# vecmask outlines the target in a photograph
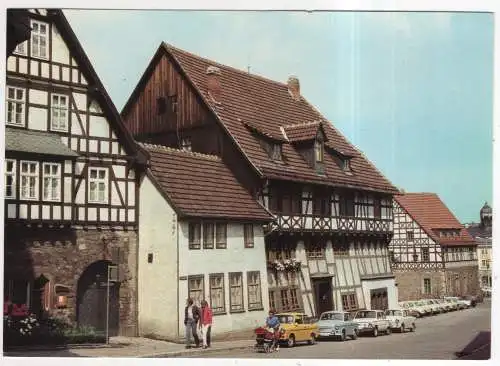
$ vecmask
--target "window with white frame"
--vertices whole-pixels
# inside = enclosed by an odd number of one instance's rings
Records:
[[[33,200],[38,199],[38,185],[39,179],[38,162],[25,161],[21,161],[20,168],[20,175],[21,183],[20,198],[23,199]]]
[[[5,198],[15,198],[16,196],[16,167],[15,160],[10,159],[6,159],[5,164]]]
[[[244,311],[243,294],[243,289],[242,272],[235,272],[233,273],[229,273],[230,293],[230,312],[235,312]]]
[[[424,294],[431,294],[431,279],[429,278],[424,278]]]
[[[65,95],[52,94],[51,99],[51,129],[59,131],[67,131],[68,123],[68,97]]]
[[[49,201],[60,201],[61,183],[61,168],[60,164],[54,163],[43,163],[43,199]]]
[[[195,304],[199,306],[201,302],[204,298],[204,276],[202,275],[194,275],[192,276],[188,276],[188,292],[189,296],[193,301]]]
[[[260,273],[259,271],[252,271],[247,273],[247,280],[248,302],[248,309],[262,309],[263,305],[262,300]]]
[[[219,273],[215,274],[209,274],[210,290],[210,302],[213,313],[216,314],[225,313],[225,307],[224,284],[224,273]]]
[[[48,24],[39,21],[31,20],[31,56],[34,57],[42,58],[46,59],[48,56]]]
[[[107,199],[108,185],[107,168],[89,168],[89,202],[98,203],[106,203]]]
[[[25,89],[12,87],[7,87],[6,110],[6,123],[12,125],[20,126],[24,126],[25,104]]]

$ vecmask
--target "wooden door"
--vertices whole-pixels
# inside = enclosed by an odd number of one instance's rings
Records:
[[[388,299],[387,288],[382,288],[378,289],[374,289],[370,291],[371,302],[370,303],[371,310],[384,310],[388,309]]]
[[[313,286],[315,294],[315,301],[316,315],[319,316],[323,312],[333,310],[333,294],[331,281],[330,277],[325,279],[313,279]]]

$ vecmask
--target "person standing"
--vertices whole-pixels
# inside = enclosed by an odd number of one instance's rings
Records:
[[[197,324],[200,317],[200,313],[198,307],[194,304],[192,299],[188,297],[185,309],[185,316],[184,320],[185,330],[186,344],[186,348],[191,348],[191,336],[193,336],[196,346],[199,347],[200,341],[197,332]]]
[[[204,299],[201,303],[201,314],[200,325],[202,333],[203,343],[203,348],[205,349],[210,346],[210,335],[211,331],[213,314],[212,310],[208,304]]]

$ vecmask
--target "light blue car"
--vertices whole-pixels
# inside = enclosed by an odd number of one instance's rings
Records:
[[[357,339],[358,333],[358,324],[352,321],[349,313],[341,311],[329,311],[321,314],[318,322],[317,323],[319,330],[319,338],[333,338],[345,341],[348,336],[353,339]]]

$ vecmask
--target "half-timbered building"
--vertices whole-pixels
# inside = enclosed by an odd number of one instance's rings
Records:
[[[476,245],[473,239],[437,195],[433,193],[407,193],[394,197],[394,235],[390,245],[391,265],[398,284],[399,300],[414,300],[422,298],[438,298],[444,296],[454,296],[470,294],[476,294],[478,290],[478,273]]]
[[[139,213],[139,324],[140,334],[173,340],[184,338],[184,311],[187,297],[192,298],[197,306],[205,298],[211,305],[214,316],[213,335],[253,329],[264,321],[268,310],[268,297],[263,224],[272,221],[272,215],[243,188],[219,157],[156,145],[144,145],[151,157],[151,164],[141,183],[141,201]]]
[[[136,144],[124,126],[118,113],[61,10],[30,9],[28,21],[31,29],[29,37],[17,45],[7,60],[5,115],[4,207],[5,213],[4,311],[10,311],[9,306],[26,309],[37,314],[48,313],[66,317],[72,322],[95,327],[97,331],[104,331],[106,319],[106,295],[109,284],[110,301],[109,324],[110,334],[136,335],[138,178],[147,156]],[[108,278],[110,264],[117,269]]]
[[[493,214],[492,209],[486,202],[480,211],[480,222],[465,225],[469,234],[473,237],[477,244],[477,255],[479,271],[479,280],[481,288],[487,290],[491,291],[492,283],[492,256],[493,252],[492,245],[492,224]]]
[[[275,222],[265,227],[270,305],[280,311],[301,310],[313,316],[322,311],[334,309],[380,308],[395,305],[397,301],[395,282],[391,272],[387,246],[392,235],[392,195],[399,191],[301,95],[298,78],[291,77],[287,83],[277,82],[206,59],[162,43],[122,111],[122,116],[128,128],[138,140],[220,156],[246,190],[274,214]]]

